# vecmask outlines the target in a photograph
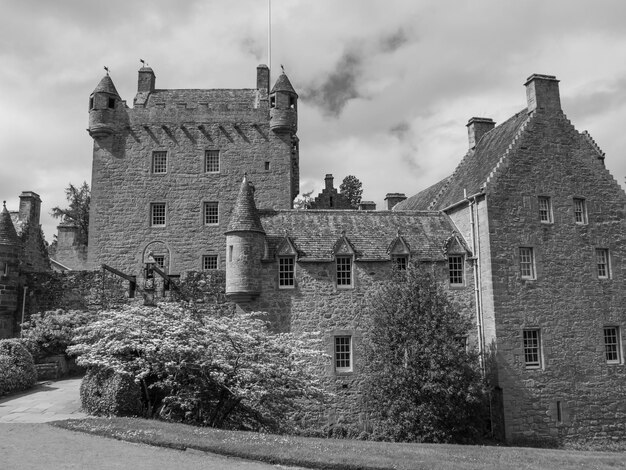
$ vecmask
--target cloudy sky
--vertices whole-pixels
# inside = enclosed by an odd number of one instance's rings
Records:
[[[472,116],[490,117],[499,123],[526,106],[523,81],[534,72],[558,76],[564,111],[579,130],[588,130],[607,156],[606,164],[622,186],[626,175],[626,41],[625,1],[531,0],[272,0],[272,57],[273,81],[282,63],[300,96],[299,117],[301,192],[322,190],[324,174],[333,173],[337,187],[345,175],[354,174],[363,182],[363,199],[375,201],[381,209],[386,192],[413,194],[450,174],[467,149],[466,122]],[[268,0],[54,0],[0,0],[0,199],[6,199],[9,209],[16,210],[21,190],[35,190],[43,199],[42,222],[47,240],[51,242],[57,222],[48,215],[52,206],[65,204],[64,189],[69,183],[90,182],[92,141],[86,131],[88,97],[103,75],[106,64],[122,98],[132,104],[141,57],[155,70],[158,88],[254,88],[257,64],[267,63]]]

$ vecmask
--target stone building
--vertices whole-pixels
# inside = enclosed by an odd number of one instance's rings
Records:
[[[104,77],[90,98],[90,132],[94,141],[89,263],[95,267],[102,263],[139,278],[148,252],[172,275],[189,270],[226,269],[226,295],[244,311],[267,311],[276,331],[321,331],[331,359],[323,376],[337,398],[324,419],[360,422],[363,410],[358,395],[362,309],[367,294],[394,269],[416,260],[434,269],[464,313],[475,319],[476,329],[470,333],[469,345],[494,356],[506,438],[512,441],[524,438],[555,439],[626,436],[626,376],[622,336],[626,318],[626,255],[624,217],[626,195],[603,165],[604,155],[588,134],[577,132],[561,110],[558,82],[553,76],[533,75],[526,81],[527,107],[498,126],[489,118],[472,118],[468,123],[469,149],[451,176],[407,199],[400,193],[387,194],[387,210],[340,210],[329,178],[318,202],[326,209],[291,210],[298,188],[297,94],[283,73],[270,92],[268,67],[258,66],[255,90],[156,90],[153,70],[143,67],[139,72],[138,92],[132,110],[121,100],[109,76]]]

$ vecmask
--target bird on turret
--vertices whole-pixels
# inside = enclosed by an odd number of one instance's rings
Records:
[[[104,70],[106,71],[107,75],[109,75],[109,68],[106,66],[104,66]]]

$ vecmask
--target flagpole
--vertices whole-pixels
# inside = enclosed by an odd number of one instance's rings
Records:
[[[271,0],[268,0],[268,67],[270,71],[270,76],[271,74],[272,65],[271,62]]]

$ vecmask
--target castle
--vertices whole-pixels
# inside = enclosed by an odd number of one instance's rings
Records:
[[[362,316],[367,295],[399,269],[415,261],[430,266],[464,314],[476,324],[466,341],[483,355],[493,354],[504,433],[508,441],[523,439],[625,438],[626,434],[626,365],[624,359],[623,329],[626,324],[626,195],[604,166],[604,155],[588,133],[576,131],[561,109],[558,79],[548,75],[531,75],[525,83],[527,106],[499,125],[489,118],[475,117],[468,120],[468,149],[452,175],[408,198],[396,193],[388,194],[386,211],[339,209],[331,175],[312,210],[291,209],[299,187],[298,95],[284,72],[270,90],[269,68],[258,66],[255,88],[240,90],[164,90],[156,88],[154,70],[143,66],[139,71],[137,94],[132,109],[121,99],[107,74],[89,97],[89,131],[94,141],[88,263],[93,269],[105,264],[130,279],[142,280],[146,263],[154,263],[171,278],[189,271],[226,270],[226,296],[244,311],[266,311],[276,331],[321,331],[330,358],[323,379],[336,398],[323,417],[330,422],[362,423],[365,414],[360,400]],[[0,229],[0,251],[8,238]]]

